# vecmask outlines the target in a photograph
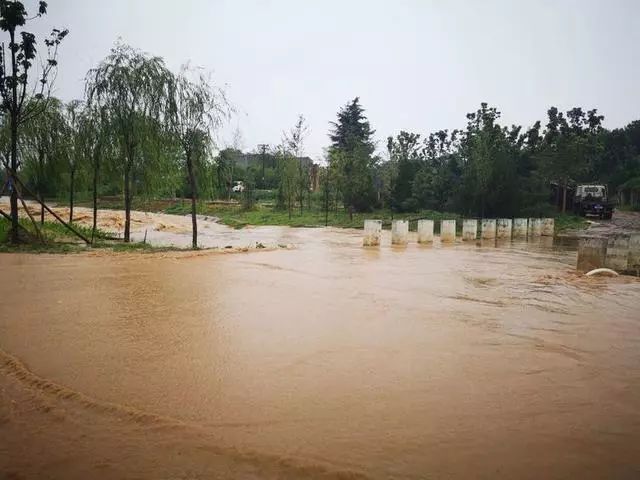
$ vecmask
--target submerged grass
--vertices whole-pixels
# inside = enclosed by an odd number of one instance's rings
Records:
[[[10,242],[10,222],[4,218],[0,218],[0,253],[74,253],[86,251],[90,249],[109,249],[116,252],[137,251],[152,252],[176,250],[183,250],[176,247],[155,247],[146,243],[140,242],[125,243],[112,241],[114,233],[96,229],[93,245],[88,245],[70,231],[63,225],[57,222],[47,221],[39,225],[44,241],[39,240],[29,219],[21,218],[20,223],[24,228],[20,234],[21,242],[15,245]],[[74,228],[90,240],[92,235],[92,228],[77,224],[72,224]]]

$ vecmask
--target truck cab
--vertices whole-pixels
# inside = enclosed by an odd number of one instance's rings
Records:
[[[591,215],[596,216],[602,219],[612,219],[613,205],[608,199],[607,186],[598,184],[584,184],[582,185],[577,185],[574,197],[573,205],[574,213],[583,216]]]

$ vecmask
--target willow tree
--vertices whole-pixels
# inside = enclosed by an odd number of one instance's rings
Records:
[[[127,45],[117,43],[112,49],[110,53],[97,67],[88,72],[86,88],[89,107],[103,108],[108,111],[113,134],[117,137],[123,182],[125,217],[124,241],[130,241],[130,216],[133,194],[134,173],[144,170],[144,158],[141,153],[143,143],[150,130],[149,125],[162,124],[167,121],[170,105],[172,101],[171,95],[173,79],[162,58],[151,56]]]
[[[90,173],[92,185],[92,202],[93,212],[92,235],[92,242],[97,229],[98,185],[102,166],[105,155],[112,145],[110,142],[110,127],[107,114],[106,109],[88,105],[84,105],[77,118],[75,136],[76,134],[76,144],[78,151],[79,159]]]
[[[64,158],[67,166],[67,172],[69,176],[69,223],[73,222],[76,183],[78,170],[84,163],[82,143],[85,139],[81,128],[82,117],[84,113],[85,105],[81,100],[73,100],[65,106],[64,112],[65,120],[63,125],[64,131],[60,144],[60,156]]]
[[[189,184],[191,200],[192,234],[192,247],[197,249],[197,219],[198,175],[206,169],[206,162],[209,156],[213,130],[219,127],[230,114],[230,107],[222,90],[211,85],[208,79],[202,74],[196,75],[194,71],[185,66],[175,78],[175,82],[173,90],[173,106],[172,124],[174,133],[182,149],[183,161]]]
[[[28,181],[33,185],[35,193],[41,202],[40,219],[42,225],[44,222],[44,198],[46,194],[55,193],[53,189],[60,178],[63,167],[57,154],[61,137],[65,134],[64,119],[62,112],[62,102],[52,97],[45,105],[43,111],[24,127],[20,139],[19,148],[24,170]]]
[[[51,85],[51,79],[55,77],[55,70],[57,66],[57,51],[59,45],[68,33],[68,30],[53,29],[50,35],[44,41],[47,51],[42,68],[34,70],[33,64],[37,56],[37,42],[34,34],[23,29],[28,22],[47,13],[47,5],[46,1],[39,1],[37,14],[30,17],[22,1],[12,0],[0,0],[0,29],[9,34],[8,52],[6,52],[3,43],[0,52],[0,109],[7,118],[10,131],[9,158],[5,158],[4,162],[9,171],[11,186],[10,208],[11,226],[11,243],[18,243],[18,202],[16,174],[20,166],[18,155],[18,148],[20,128],[40,114],[48,99]]]

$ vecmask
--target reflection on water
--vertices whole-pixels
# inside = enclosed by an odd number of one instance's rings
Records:
[[[575,251],[544,238],[534,242],[390,247],[386,236],[381,248],[361,249],[361,232],[326,229],[265,228],[233,233],[242,241],[253,234],[296,245],[297,249],[234,255],[144,255],[0,256],[2,292],[18,286],[0,305],[0,436],[12,439],[0,448],[0,470],[27,477],[101,478],[636,478],[639,473],[640,407],[640,282],[631,278],[583,278],[574,272]]]

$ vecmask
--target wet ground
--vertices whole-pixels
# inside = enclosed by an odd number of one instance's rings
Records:
[[[638,478],[640,474],[640,281],[635,278],[585,278],[575,273],[576,253],[571,247],[554,247],[548,237],[532,242],[391,248],[386,237],[381,248],[362,249],[360,230],[262,228],[234,231],[218,226],[214,238],[294,244],[293,250],[258,251],[235,255],[176,253],[148,254],[0,255],[0,267],[0,478],[186,479],[225,478],[455,478]]]
[[[615,210],[612,220],[600,220],[589,217],[588,220],[591,222],[585,233],[588,235],[608,235],[632,233],[636,233],[640,232],[640,212],[625,211]]]

